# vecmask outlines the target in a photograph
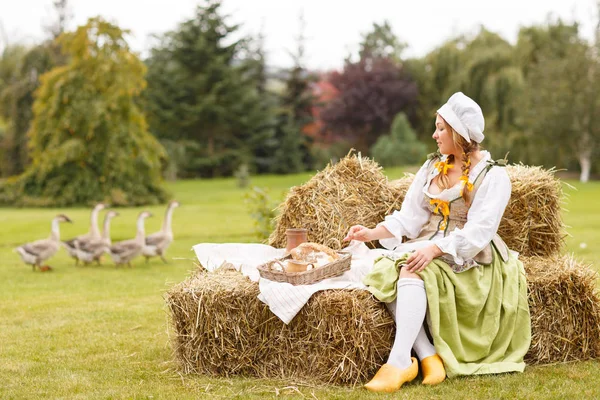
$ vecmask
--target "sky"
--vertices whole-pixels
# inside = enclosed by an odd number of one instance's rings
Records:
[[[264,34],[267,63],[272,66],[287,67],[293,63],[289,53],[296,48],[295,39],[300,31],[299,15],[303,13],[305,21],[306,52],[305,63],[310,69],[325,70],[340,68],[348,54],[356,54],[362,33],[368,32],[374,22],[381,23],[387,19],[396,35],[408,45],[405,57],[423,56],[449,38],[460,34],[477,32],[482,25],[515,44],[519,27],[543,23],[550,17],[579,22],[583,36],[592,39],[595,26],[596,12],[595,0],[503,0],[499,1],[473,0],[415,0],[407,2],[400,0],[223,0],[223,9],[230,17],[230,22],[241,24],[241,33],[251,35]],[[70,0],[70,6],[73,17],[69,25],[71,29],[86,22],[89,17],[100,15],[132,33],[128,41],[133,50],[145,56],[156,41],[151,36],[175,29],[179,23],[193,17],[198,0]],[[34,43],[46,37],[43,27],[54,20],[53,0],[0,0],[0,49],[7,41]]]

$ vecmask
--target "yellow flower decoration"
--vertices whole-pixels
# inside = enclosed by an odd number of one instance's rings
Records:
[[[434,213],[442,215],[443,219],[440,225],[441,231],[446,229],[450,213],[449,202],[439,199],[431,199],[430,204],[434,205]]]
[[[460,181],[464,182],[463,183],[463,191],[465,187],[468,191],[472,191],[473,189],[473,183],[469,182],[469,179],[467,175],[464,175],[460,177]]]
[[[467,169],[469,168],[471,164],[471,160],[470,157],[467,156],[466,153],[463,153],[463,159],[466,158],[465,165]]]
[[[465,165],[462,176],[461,175],[460,180],[461,182],[462,180],[463,184],[461,191],[461,197],[464,193],[464,189],[466,188],[469,192],[473,190],[473,185],[469,180],[468,176],[470,171],[471,161],[470,157],[467,156],[467,154],[463,153],[463,159],[466,159],[464,163]]]
[[[435,168],[443,175],[445,175],[447,174],[449,169],[454,168],[454,166],[453,164],[449,164],[445,161],[439,161],[434,164]]]

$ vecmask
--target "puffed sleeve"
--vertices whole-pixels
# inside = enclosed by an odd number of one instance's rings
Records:
[[[399,211],[395,211],[390,215],[386,216],[384,221],[377,225],[383,225],[394,237],[380,240],[381,245],[388,249],[393,249],[402,243],[402,237],[416,238],[425,224],[429,221],[430,213],[425,202],[425,197],[422,190],[426,183],[429,160],[420,168],[407,192],[404,200]]]
[[[476,193],[467,215],[467,221],[462,229],[455,229],[445,237],[432,240],[443,252],[452,256],[456,264],[463,265],[465,261],[473,258],[489,244],[497,232],[502,216],[511,196],[511,182],[504,168],[500,167],[493,167],[486,175]]]

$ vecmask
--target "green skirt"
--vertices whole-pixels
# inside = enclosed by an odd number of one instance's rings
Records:
[[[437,352],[444,362],[448,377],[463,375],[484,374],[523,371],[525,366],[523,359],[529,348],[531,341],[531,326],[527,295],[526,277],[522,263],[511,254],[507,262],[503,262],[500,256],[495,253],[492,265],[475,267],[460,273],[455,273],[448,264],[436,258],[419,274],[424,282],[428,301],[427,323]],[[404,263],[405,257],[394,261],[386,257],[381,257],[375,261],[373,269],[363,280],[369,291],[380,301],[389,302],[395,299],[400,264]]]

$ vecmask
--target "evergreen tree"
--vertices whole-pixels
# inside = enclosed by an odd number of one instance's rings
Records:
[[[180,24],[177,30],[167,33],[160,46],[153,50],[148,63],[149,69],[146,102],[152,132],[160,139],[185,140],[197,143],[196,149],[190,149],[186,174],[191,175],[211,176],[230,175],[242,163],[252,161],[252,156],[270,135],[268,116],[264,112],[263,104],[257,89],[255,64],[245,59],[247,39],[232,40],[239,26],[228,24],[220,9],[220,1],[208,1],[205,5],[197,7],[195,17]]]
[[[311,140],[303,133],[303,128],[313,121],[312,110],[314,101],[310,85],[313,78],[304,66],[305,50],[305,42],[304,31],[306,26],[304,18],[300,13],[299,20],[299,32],[296,38],[297,47],[294,52],[290,52],[294,65],[289,73],[285,89],[280,99],[280,108],[277,118],[277,124],[275,137],[277,146],[274,156],[272,172],[281,173],[293,173],[305,170],[313,164],[310,148]]]
[[[32,163],[22,175],[7,181],[0,188],[0,202],[24,205],[62,206],[107,201],[112,204],[129,205],[155,203],[166,200],[166,194],[160,183],[161,158],[165,155],[162,147],[148,132],[144,116],[135,102],[145,84],[143,63],[132,53],[123,37],[124,32],[116,26],[94,17],[74,32],[61,35],[57,41],[70,59],[67,65],[54,68],[40,78],[41,84],[37,91],[33,109],[34,117],[29,134]]]
[[[258,94],[258,109],[254,115],[257,117],[257,125],[256,134],[250,137],[248,146],[252,151],[249,159],[240,164],[240,168],[244,169],[251,165],[254,172],[259,173],[275,172],[279,166],[274,155],[278,147],[278,142],[276,138],[278,125],[278,95],[270,91],[267,86],[268,82],[268,76],[264,46],[264,35],[261,31],[256,39],[247,38],[242,44],[246,56],[244,60],[248,75],[254,83]]]
[[[272,162],[270,172],[282,174],[299,172],[305,170],[303,160],[303,155],[301,151],[303,144],[303,138],[291,114],[281,113],[278,118],[278,122],[276,130],[277,145],[272,155]]]

